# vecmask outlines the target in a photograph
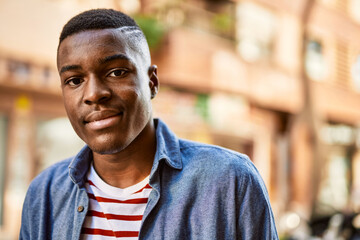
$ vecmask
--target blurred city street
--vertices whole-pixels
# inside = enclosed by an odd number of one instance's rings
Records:
[[[0,240],[18,239],[23,201],[29,184],[34,177],[51,164],[76,154],[84,144],[76,135],[66,117],[56,65],[56,57],[59,34],[66,21],[79,12],[94,8],[114,8],[133,16],[145,33],[151,50],[153,64],[157,64],[161,90],[153,101],[155,116],[164,120],[180,137],[225,147],[248,155],[257,167],[268,189],[280,239],[360,239],[360,0],[129,0],[0,0]]]

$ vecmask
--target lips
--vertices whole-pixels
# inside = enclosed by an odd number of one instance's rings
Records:
[[[120,119],[123,114],[122,112],[112,111],[114,110],[102,110],[104,111],[99,111],[93,112],[86,116],[84,120],[84,124],[88,127],[93,130],[98,130],[110,127],[116,124]]]

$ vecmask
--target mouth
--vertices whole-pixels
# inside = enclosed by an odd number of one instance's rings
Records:
[[[106,111],[102,111],[94,112],[90,114],[85,118],[84,123],[87,127],[93,130],[99,130],[113,126],[120,120],[123,115],[123,112],[117,112],[105,110]]]

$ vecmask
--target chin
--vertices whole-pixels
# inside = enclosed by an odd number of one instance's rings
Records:
[[[104,150],[96,151],[98,150],[93,150],[91,151],[98,153],[96,154],[104,155],[108,155],[115,154],[121,151],[122,150]]]
[[[115,139],[106,139],[106,141],[93,141],[88,143],[89,148],[94,152],[99,154],[104,155],[115,154],[120,152],[124,150],[129,144],[127,144]]]
[[[122,151],[128,146],[127,141],[124,141],[124,139],[118,138],[112,134],[102,134],[104,135],[96,136],[91,138],[87,138],[85,142],[86,142],[89,148],[94,152],[98,154],[104,155],[109,154],[114,154],[118,153]]]
[[[108,145],[106,146],[93,146],[89,145],[89,146],[92,151],[102,155],[115,154],[120,152],[126,147],[120,146],[114,146],[112,147]]]

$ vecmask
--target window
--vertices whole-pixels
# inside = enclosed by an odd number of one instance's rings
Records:
[[[25,81],[28,81],[30,73],[30,64],[28,63],[18,61],[14,60],[8,60],[8,70],[13,77],[14,77],[16,82],[22,84],[27,82]]]
[[[271,54],[274,38],[276,31],[277,20],[275,15],[270,11],[256,4],[248,2],[245,2],[238,5],[237,10],[237,25],[236,29],[237,33],[237,39],[238,43],[237,48],[241,56],[245,61],[252,62],[268,57]]]
[[[325,174],[322,180],[318,200],[320,205],[319,208],[326,212],[326,207],[329,208],[329,207],[339,211],[345,209],[348,202],[349,190],[349,181],[348,177],[350,169],[349,168],[349,160],[346,156],[346,151],[340,151],[330,150],[325,169]]]
[[[319,192],[318,200],[320,213],[328,214],[330,210],[344,210],[349,202],[351,182],[351,164],[354,158],[354,147],[356,143],[356,130],[353,126],[341,124],[324,124],[321,129],[320,136],[324,144],[323,146],[326,150],[323,156],[325,161],[322,167],[323,171]]]
[[[313,80],[319,80],[319,81],[324,79],[326,74],[326,66],[323,54],[322,44],[318,41],[313,40],[309,40],[307,43],[306,49],[305,62],[305,69],[308,76],[310,78]]]

